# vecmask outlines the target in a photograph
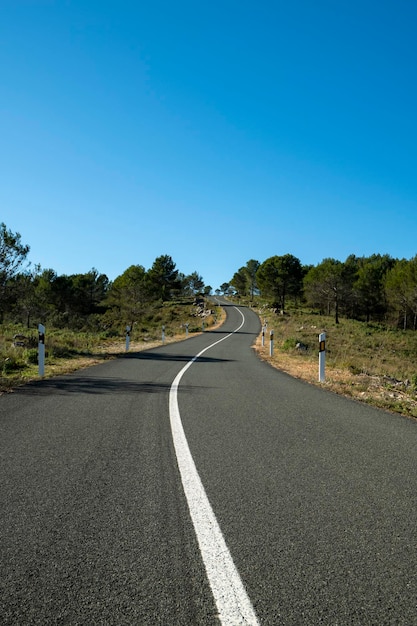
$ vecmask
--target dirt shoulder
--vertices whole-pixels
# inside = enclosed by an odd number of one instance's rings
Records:
[[[121,358],[126,355],[126,346],[125,339],[120,339],[113,341],[105,341],[103,344],[95,346],[93,350],[85,354],[77,354],[67,358],[47,358],[45,365],[45,374],[42,378],[38,374],[38,365],[33,365],[22,373],[17,373],[6,376],[0,376],[0,395],[11,392],[15,389],[27,383],[39,380],[51,378],[67,374],[84,369],[88,367],[96,365],[110,359]],[[163,344],[162,339],[154,340],[139,341],[131,340],[129,347],[129,352],[139,352],[162,346],[162,345],[176,343],[187,339],[185,332],[171,335],[167,334]],[[215,324],[209,328],[207,332],[219,328],[223,323],[225,316],[224,311]],[[189,338],[202,334],[202,332],[194,332],[189,334]]]
[[[272,358],[269,354],[269,340],[262,347],[262,334],[260,334],[254,345],[255,351],[259,358],[267,362],[272,366],[294,377],[336,393],[343,395],[388,411],[412,418],[417,420],[417,395],[408,382],[401,381],[391,377],[372,375],[365,373],[353,374],[347,369],[340,369],[326,365],[325,382],[319,382],[318,355],[317,351],[316,359],[306,358],[302,351],[295,354],[289,354],[274,348]]]
[[[408,380],[399,380],[391,376],[376,375],[363,371],[354,373],[345,367],[333,367],[327,362],[325,382],[318,382],[318,352],[295,350],[285,351],[276,346],[272,358],[269,354],[269,342],[266,335],[263,347],[261,332],[254,343],[254,349],[258,357],[278,369],[294,377],[328,390],[410,418],[417,419],[417,391]],[[124,341],[120,339],[95,347],[94,353],[47,361],[44,379],[66,374],[101,363],[105,360],[122,357],[126,354]],[[23,377],[16,376],[0,378],[0,394],[10,392],[17,387],[40,378],[37,374],[37,367],[33,367],[31,372]],[[137,352],[151,349],[163,345],[161,340],[137,341],[131,340],[128,352]],[[165,337],[166,344],[184,341],[187,337],[183,333]],[[206,332],[217,329],[221,326],[225,318],[224,309],[222,314],[215,325],[209,328]],[[195,336],[202,333],[194,333],[190,336]]]

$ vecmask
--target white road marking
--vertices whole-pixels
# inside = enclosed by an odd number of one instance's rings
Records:
[[[242,322],[236,330],[205,348],[183,367],[173,382],[170,389],[169,403],[170,419],[174,445],[183,486],[207,575],[217,607],[219,620],[223,626],[235,626],[242,625],[259,626],[258,620],[226,544],[216,518],[206,494],[192,457],[184,432],[178,405],[178,390],[181,379],[188,368],[205,352],[234,334],[243,326],[245,319],[241,311],[237,309],[242,316]]]

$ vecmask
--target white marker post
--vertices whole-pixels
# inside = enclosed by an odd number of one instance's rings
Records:
[[[165,325],[162,325],[162,342],[164,345],[165,341]]]
[[[128,324],[126,327],[126,352],[130,351],[129,350],[130,342],[130,334],[131,328]]]
[[[270,332],[270,348],[269,352],[270,356],[273,356],[274,346],[274,332],[272,329]]]
[[[265,343],[265,326],[263,326],[262,329],[262,347],[264,347]]]
[[[38,370],[39,376],[43,377],[45,370],[45,326],[39,323],[38,328],[39,335],[38,342]]]
[[[326,350],[325,349],[326,333],[320,333],[319,336],[319,382],[324,382],[325,380],[325,354]]]
[[[186,337],[188,337],[189,327],[189,323],[187,323],[185,324],[186,332]]]

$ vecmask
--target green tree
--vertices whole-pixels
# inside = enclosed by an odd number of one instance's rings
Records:
[[[21,297],[20,307],[25,313],[29,317],[37,316],[39,321],[51,323],[56,326],[68,326],[75,311],[73,300],[74,300],[73,285],[70,277],[64,275],[58,276],[54,270],[50,269],[42,270],[38,267],[38,271],[20,277],[22,286],[25,285],[26,295]]]
[[[100,306],[105,299],[109,282],[108,278],[105,274],[101,274],[93,267],[88,273],[71,275],[70,278],[72,285],[72,297],[71,308],[79,314],[85,316],[96,313],[100,311]]]
[[[248,277],[244,267],[242,267],[234,274],[229,284],[232,285],[238,294],[243,296],[247,294],[247,281]]]
[[[151,268],[147,273],[150,291],[155,299],[165,301],[170,300],[174,294],[181,292],[181,282],[179,278],[175,263],[169,255],[163,255],[156,258]]]
[[[55,290],[55,282],[57,278],[57,273],[52,269],[43,269],[34,279],[35,295],[39,312],[40,320],[41,322],[45,322],[50,314],[57,309],[57,300]]]
[[[332,308],[334,311],[336,325],[339,323],[339,312],[344,290],[344,265],[342,262],[332,258],[326,258],[318,265],[310,269],[304,279],[304,292],[307,299],[308,303],[319,308],[323,311],[330,315]]]
[[[121,275],[115,279],[109,288],[106,302],[110,308],[117,312],[117,316],[123,323],[128,324],[132,329],[134,323],[143,315],[150,301],[149,287],[148,283],[147,274],[144,267],[140,265],[132,265]]]
[[[0,321],[2,321],[4,314],[11,306],[11,292],[9,288],[11,279],[15,277],[23,263],[26,259],[30,249],[28,245],[23,245],[21,241],[21,237],[20,233],[13,233],[4,223],[0,223]]]
[[[246,263],[245,270],[247,277],[248,288],[250,297],[252,299],[254,294],[258,287],[257,282],[257,273],[260,266],[260,262],[254,259],[251,259]]]
[[[363,263],[363,259],[352,254],[348,256],[342,266],[341,274],[342,278],[342,286],[339,293],[339,311],[349,318],[358,318],[361,312],[358,301],[358,292],[354,290],[354,285],[357,279],[359,269]]]
[[[220,285],[220,293],[223,293],[223,295],[229,295],[231,291],[231,285],[229,282],[225,282]],[[216,292],[217,294],[217,289]]]
[[[204,288],[204,282],[203,277],[199,275],[197,271],[195,271],[183,279],[183,283],[185,292],[190,294],[195,295],[202,292]]]
[[[417,256],[409,260],[403,259],[397,260],[394,266],[387,272],[384,283],[388,301],[390,307],[399,317],[402,316],[403,321],[402,325],[405,330],[408,326],[409,315],[412,317],[412,329],[417,330]]]
[[[413,330],[417,330],[417,255],[408,262],[407,270],[408,278],[408,283],[407,302],[411,312],[413,321],[412,324]]]
[[[230,283],[241,296],[249,295],[252,300],[254,293],[257,288],[257,272],[260,266],[258,261],[251,259],[233,275]]]
[[[359,314],[364,316],[368,323],[374,317],[380,319],[386,312],[387,307],[384,286],[384,281],[386,274],[395,264],[395,260],[388,255],[375,254],[367,258],[363,257],[360,261],[357,271],[356,279],[353,286]]]
[[[272,298],[274,306],[285,312],[286,300],[288,296],[298,297],[302,291],[302,281],[303,273],[301,264],[298,258],[290,254],[281,256],[273,256],[264,261],[260,266],[256,274],[257,283],[263,295],[267,297]]]
[[[36,315],[41,322],[40,315],[40,308],[36,291],[36,283],[39,277],[40,270],[40,266],[36,265],[30,272],[29,270],[16,274],[11,280],[10,287],[13,292],[14,310],[15,317],[25,324],[28,329],[30,328],[32,319]]]

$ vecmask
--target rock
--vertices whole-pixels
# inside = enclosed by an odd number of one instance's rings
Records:
[[[16,347],[26,347],[27,342],[27,338],[25,335],[21,334],[15,334],[13,338],[13,346]]]
[[[306,352],[308,348],[307,345],[301,342],[298,342],[295,347],[300,352]]]

